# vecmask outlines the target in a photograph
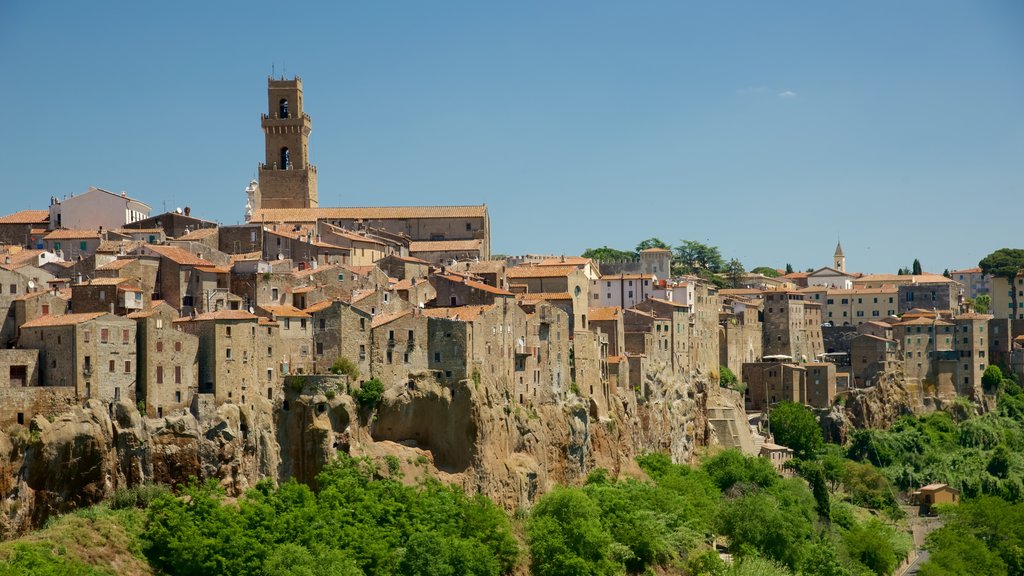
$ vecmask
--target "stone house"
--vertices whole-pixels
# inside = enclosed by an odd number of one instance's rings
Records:
[[[569,327],[570,315],[561,308],[546,301],[539,301],[531,304],[520,303],[519,307],[526,313],[526,332],[524,353],[519,353],[520,347],[517,339],[515,394],[526,401],[543,404],[555,402],[564,398],[569,388],[570,376],[568,369],[568,361],[571,346]]]
[[[960,310],[963,299],[962,287],[957,283],[944,278],[945,282],[921,282],[898,286],[899,313],[903,313],[915,308],[921,308],[944,311],[956,312]]]
[[[158,287],[157,283],[160,266],[160,257],[121,257],[96,266],[94,278],[117,278],[129,280],[131,284],[137,286],[143,290],[146,306],[151,302],[153,294],[158,294]]]
[[[144,293],[143,289],[134,285],[129,279],[119,278],[96,278],[80,283],[71,285],[72,296],[71,300],[73,312],[107,312],[122,316],[144,309],[149,303],[149,294]]]
[[[990,311],[996,319],[1013,319],[1017,320],[1024,319],[1024,271],[1020,271],[1015,278],[1012,287],[1006,278],[996,277],[991,278],[991,304]],[[1017,308],[1015,310],[1013,292],[1017,292],[1016,301]]]
[[[728,367],[736,376],[741,373],[743,363],[758,362],[763,357],[763,337],[762,324],[759,318],[760,310],[760,303],[735,297],[722,298],[723,303],[719,318],[719,364]]]
[[[510,290],[516,292],[515,286],[523,287],[521,291],[529,293],[568,293],[572,299],[573,310],[570,330],[574,332],[580,330],[589,330],[587,318],[590,305],[590,280],[582,269],[572,264],[562,266],[516,266],[507,270],[507,278]]]
[[[801,403],[801,393],[806,381],[804,368],[796,364],[785,362],[758,362],[744,364],[741,373],[741,379],[747,386],[745,394],[745,402],[747,410],[764,410],[770,406],[783,401]]]
[[[41,386],[39,361],[40,351],[36,349],[0,349],[0,425],[5,431],[15,424],[27,426],[36,415],[51,416],[64,412],[77,403],[74,386]]]
[[[683,375],[688,374],[696,359],[690,352],[691,345],[696,345],[695,339],[690,336],[689,332],[695,327],[695,316],[691,312],[691,307],[665,300],[649,298],[634,308],[634,309],[653,313],[653,318],[659,320],[667,320],[667,324],[660,322],[653,322],[655,341],[656,345],[663,340],[668,351],[669,367],[674,374]],[[717,373],[717,357],[714,371]],[[690,324],[693,318],[694,324]],[[717,339],[717,330],[715,335]]]
[[[787,356],[799,362],[807,362],[817,358],[825,352],[821,330],[821,306],[804,300],[804,294],[794,291],[778,291],[765,293],[763,320],[763,351],[766,356]]]
[[[896,370],[900,357],[897,342],[891,339],[867,333],[863,333],[854,338],[851,345],[852,386],[856,388],[862,388],[873,384],[875,379],[879,374]]]
[[[608,352],[609,356],[618,356],[624,354],[624,333],[623,310],[619,307],[604,307],[602,308],[591,308],[590,313],[590,328],[595,332],[600,332],[606,335],[608,340]]]
[[[586,399],[590,400],[597,409],[598,417],[607,417],[610,407],[613,391],[610,385],[608,367],[608,340],[606,335],[600,332],[580,331],[575,333],[572,345],[572,362],[570,367],[573,381],[579,394]]]
[[[303,374],[315,372],[313,349],[314,345],[312,316],[308,313],[291,305],[264,305],[256,307],[258,314],[272,321],[279,327],[278,336],[279,349],[277,357],[282,367],[282,374]]]
[[[14,299],[11,306],[14,312],[14,321],[15,333],[13,339],[3,340],[12,345],[20,334],[20,327],[27,322],[43,316],[52,315],[61,315],[69,312],[70,290],[62,291],[52,289],[43,291],[34,292],[20,296]]]
[[[992,276],[985,274],[979,267],[951,271],[949,275],[963,287],[964,297],[973,299],[981,295],[990,293]]]
[[[498,300],[510,299],[514,296],[511,292],[472,280],[464,276],[449,274],[434,274],[429,277],[429,281],[433,287],[436,294],[436,300],[439,305],[447,307],[454,307],[466,305],[486,305],[493,304]]]
[[[824,286],[829,288],[842,289],[849,289],[853,287],[853,281],[857,276],[849,274],[835,268],[827,267],[823,267],[808,274],[806,278],[808,287],[815,286]]]
[[[40,382],[45,386],[72,386],[79,399],[95,398],[107,402],[123,399],[130,401],[135,399],[137,361],[136,338],[136,324],[133,320],[101,312],[43,316],[22,325],[19,347],[40,350]]]
[[[31,265],[0,265],[0,313],[3,317],[0,321],[0,345],[5,345],[17,336],[16,313],[14,305],[16,300],[26,295],[47,290],[48,282],[54,278],[52,274]]]
[[[150,418],[161,418],[167,415],[182,414],[188,411],[194,396],[199,392],[198,371],[199,337],[179,329],[175,322],[178,318],[177,310],[165,303],[160,302],[148,308],[128,315],[137,325],[137,353],[138,357],[137,390],[140,401],[144,403],[146,416]]]
[[[175,327],[199,338],[198,358],[199,394],[212,394],[214,402],[218,405],[225,403],[245,404],[255,397],[275,397],[280,390],[281,381],[278,375],[284,373],[284,364],[275,353],[280,349],[278,327],[275,323],[242,310],[220,310],[174,320]]]
[[[167,212],[125,224],[122,228],[129,229],[161,229],[166,237],[182,239],[191,232],[202,230],[217,229],[218,226],[216,222],[203,219],[192,216],[190,207],[185,206],[184,210]]]
[[[368,379],[370,374],[369,348],[370,344],[370,329],[373,318],[369,313],[354,307],[348,303],[340,300],[325,300],[312,305],[303,311],[311,315],[313,334],[313,347],[314,361],[318,372],[328,370],[338,358],[345,358],[355,363],[360,375],[359,380]]]
[[[390,287],[398,296],[401,299],[415,307],[423,307],[426,303],[434,301],[438,298],[433,285],[425,278],[399,280]]]
[[[433,367],[428,364],[428,318],[420,313],[419,309],[406,309],[395,312],[379,314],[372,318],[370,336],[369,357],[370,375],[380,380],[386,387],[407,382],[411,373],[421,372]],[[450,378],[455,375],[444,374]]]
[[[385,242],[360,234],[343,229],[325,222],[317,222],[316,229],[318,233],[317,239],[324,243],[347,249],[350,256],[346,263],[354,265],[368,265],[376,263],[390,251],[389,247]]]
[[[49,215],[49,210],[23,210],[15,213],[0,217],[0,244],[36,248],[36,240],[43,235],[48,227]]]
[[[408,257],[395,254],[390,254],[374,262],[377,266],[390,277],[400,280],[410,280],[422,278],[426,278],[429,274],[431,265],[427,261],[416,258]]]

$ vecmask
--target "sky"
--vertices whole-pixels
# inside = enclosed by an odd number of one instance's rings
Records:
[[[155,213],[189,205],[195,215],[233,225],[244,218],[244,189],[264,155],[259,115],[265,112],[267,75],[302,76],[305,110],[314,121],[309,154],[318,168],[320,206],[488,204],[494,252],[572,254],[603,245],[626,250],[652,236],[672,244],[691,239],[718,246],[725,256],[753,266],[809,268],[830,265],[836,241],[841,239],[849,270],[891,273],[919,258],[927,272],[969,267],[998,247],[1024,247],[1024,1],[759,1],[359,2],[40,2],[0,1],[0,110],[5,110],[0,148],[0,213],[47,206],[50,197],[84,192],[90,185],[127,193],[152,205]]]

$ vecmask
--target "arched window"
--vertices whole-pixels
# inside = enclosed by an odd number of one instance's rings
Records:
[[[290,156],[289,151],[287,147],[283,147],[280,154],[281,156],[281,165],[282,169],[290,169]]]
[[[282,98],[279,102],[279,117],[283,119],[289,117],[288,104],[288,99]]]

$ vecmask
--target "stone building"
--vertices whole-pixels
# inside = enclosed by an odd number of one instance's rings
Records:
[[[745,399],[748,410],[762,410],[783,401],[798,403],[821,409],[829,407],[834,399],[836,391],[836,374],[834,365],[826,362],[807,363],[802,365],[788,362],[758,362],[744,364],[742,370],[742,380],[747,386]]]
[[[265,161],[258,166],[259,184],[255,192],[251,209],[304,208],[316,208],[318,204],[317,168],[309,162],[309,136],[313,125],[310,116],[304,113],[302,80],[297,76],[292,80],[268,78],[268,112],[260,117],[265,137]]]
[[[118,278],[95,278],[81,283],[73,284],[71,288],[72,294],[71,300],[74,312],[107,312],[122,316],[144,309],[149,303],[149,294],[145,294],[141,287],[133,285],[129,279]]]
[[[655,277],[649,274],[609,274],[590,281],[591,307],[607,307],[614,306],[622,308],[631,308],[642,302],[649,297],[653,297],[653,285]]]
[[[48,227],[49,217],[49,210],[23,210],[15,213],[0,217],[0,244],[24,247],[35,248],[37,243],[35,240],[45,234]]]
[[[174,320],[175,327],[199,338],[198,356],[199,394],[210,394],[217,405],[227,403],[244,404],[258,396],[275,398],[280,389],[281,381],[278,375],[284,372],[283,361],[275,353],[280,350],[278,327],[274,322],[264,320],[246,311],[238,310],[222,310]]]
[[[996,319],[1010,319],[1019,320],[1024,319],[1024,271],[1018,273],[1011,285],[1006,278],[996,277],[991,278],[991,304],[990,311]],[[1016,299],[1012,296],[1016,291]]]
[[[623,310],[619,307],[605,307],[601,308],[591,308],[589,321],[591,330],[605,334],[608,340],[608,356],[618,356],[624,354],[624,333]]]
[[[428,361],[428,318],[421,314],[418,309],[406,309],[388,313],[381,313],[374,317],[371,324],[369,356],[370,375],[380,380],[386,387],[407,382],[411,373],[419,372],[429,369],[436,369]],[[447,378],[456,378],[450,370],[442,373]]]
[[[394,254],[390,254],[376,261],[375,264],[390,277],[400,280],[426,278],[429,274],[431,265],[427,261],[416,258],[407,257]]]
[[[16,315],[14,305],[16,300],[26,295],[47,290],[48,282],[54,278],[52,274],[33,266],[23,265],[19,266],[9,265],[0,265],[0,313],[2,317],[0,321],[0,345],[5,345],[17,336]]]
[[[760,311],[760,303],[740,298],[723,298],[723,305],[719,317],[719,364],[727,367],[736,375],[741,373],[743,364],[759,361],[763,355],[763,335],[762,324],[759,317]]]
[[[973,299],[983,294],[988,295],[991,291],[991,286],[992,276],[985,274],[979,267],[959,270],[954,270],[950,272],[951,278],[956,281],[963,287],[964,297]]]
[[[571,325],[572,332],[588,329],[587,315],[590,305],[590,282],[583,270],[573,264],[564,266],[516,266],[507,270],[507,278],[510,290],[517,292],[516,286],[521,291],[529,293],[568,293],[572,299],[573,309]]]
[[[778,291],[765,293],[763,320],[763,351],[766,357],[776,355],[787,356],[798,362],[806,362],[818,358],[824,351],[821,329],[820,305],[805,301],[803,293],[792,291]]]
[[[123,399],[133,401],[135,397],[137,361],[136,338],[136,324],[133,320],[101,312],[43,316],[22,325],[19,347],[40,350],[40,382],[45,386],[72,386],[79,399],[95,398],[107,402]]]
[[[190,207],[185,206],[183,210],[175,210],[123,225],[125,229],[161,229],[166,237],[182,239],[187,235],[202,230],[216,230],[218,226],[216,222],[203,219],[192,216]]]
[[[61,229],[48,232],[42,239],[42,243],[45,250],[53,253],[62,259],[68,261],[83,259],[95,254],[104,238],[104,233],[96,229]]]
[[[369,378],[370,370],[369,355],[371,315],[340,300],[325,300],[312,305],[303,310],[312,316],[314,358],[318,371],[328,370],[338,358],[345,358],[354,363],[359,372],[359,381]]]
[[[437,303],[441,306],[485,305],[492,304],[499,300],[509,299],[514,297],[513,293],[493,286],[472,280],[467,277],[450,274],[435,274],[429,277],[429,281],[435,290]]]
[[[872,334],[863,333],[853,338],[851,346],[851,353],[852,387],[861,388],[872,385],[879,374],[894,371],[899,365],[900,356],[897,341]]]
[[[943,278],[944,282],[923,282],[898,286],[899,306],[898,310],[901,314],[915,308],[921,308],[951,312],[959,312],[963,299],[962,288],[959,284]]]
[[[278,326],[278,336],[279,348],[277,358],[281,365],[283,374],[304,374],[314,372],[313,333],[312,316],[306,312],[290,304],[288,305],[260,305],[257,309],[258,314],[272,321]]]
[[[14,425],[28,426],[36,415],[53,416],[62,413],[77,403],[74,386],[42,386],[40,380],[39,349],[0,349],[0,427],[7,431]]]
[[[446,240],[414,240],[409,243],[409,255],[437,265],[448,265],[462,261],[475,261],[490,256],[483,251],[483,240],[476,238],[470,239]]]
[[[199,390],[198,381],[199,373],[198,369],[199,337],[176,328],[177,310],[162,302],[143,310],[131,314],[127,317],[137,322],[137,353],[138,357],[137,390],[139,398],[145,407],[145,415],[150,418],[161,418],[167,415],[181,414],[188,411],[194,396]]]

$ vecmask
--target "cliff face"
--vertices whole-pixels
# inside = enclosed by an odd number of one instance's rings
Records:
[[[677,461],[690,461],[695,447],[717,442],[714,426],[708,424],[705,384],[674,381],[657,372],[648,377],[646,398],[636,398],[631,390],[612,396],[607,410],[598,410],[598,402],[573,394],[554,402],[530,406],[515,404],[510,394],[466,381],[444,386],[428,372],[387,390],[376,409],[359,408],[348,394],[290,390],[278,404],[202,406],[193,414],[146,420],[131,403],[105,404],[92,400],[51,420],[36,418],[28,428],[20,427],[0,437],[0,528],[9,536],[41,525],[51,515],[102,501],[117,489],[146,482],[177,483],[216,478],[230,495],[239,495],[262,478],[293,479],[312,484],[321,468],[340,452],[378,459],[383,471],[401,474],[410,483],[427,474],[487,495],[509,508],[529,505],[554,485],[579,483],[595,468],[605,468],[613,475],[641,475],[634,457],[650,451],[666,451]]]

